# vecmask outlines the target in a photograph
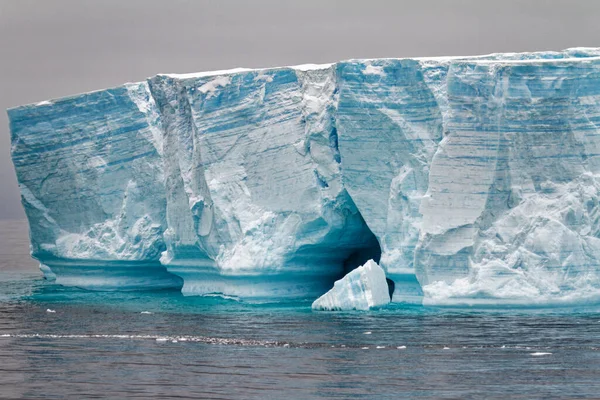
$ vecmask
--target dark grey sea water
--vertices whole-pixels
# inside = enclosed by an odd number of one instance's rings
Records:
[[[398,307],[369,312],[339,313],[316,313],[310,311],[310,303],[284,304],[255,306],[214,298],[186,298],[175,292],[135,293],[105,293],[58,287],[42,280],[34,262],[28,258],[27,227],[23,221],[10,222],[0,221],[0,398],[73,398],[127,398],[302,399],[325,398],[518,398],[600,398],[600,312],[588,309],[500,311],[450,310]]]

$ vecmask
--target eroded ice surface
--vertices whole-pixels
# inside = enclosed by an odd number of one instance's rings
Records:
[[[506,54],[471,58],[349,61],[337,64],[339,93],[337,123],[345,186],[382,246],[381,265],[396,283],[394,301],[418,302],[422,288],[428,304],[519,303],[582,300],[598,295],[598,265],[596,224],[598,190],[596,178],[598,98],[600,86],[596,76],[599,65],[596,49],[572,49],[561,53]]]
[[[166,272],[158,259],[165,248],[163,233],[166,228],[164,173],[162,158],[162,134],[159,115],[151,96],[148,85],[144,82],[9,110],[12,136],[12,155],[22,196],[22,202],[29,220],[32,255],[48,267],[45,272],[54,272],[58,283],[95,288],[150,288],[180,286],[182,280]]]
[[[394,301],[433,304],[548,304],[596,300],[600,291],[600,249],[599,194],[600,51],[580,48],[556,52],[495,54],[489,56],[406,59],[349,60],[333,64],[253,70],[246,69],[182,75],[159,75],[140,83],[11,109],[12,154],[31,231],[32,255],[43,263],[45,273],[63,284],[94,288],[183,287],[184,294],[225,294],[247,299],[263,298],[316,297],[330,288],[334,280],[373,257],[395,284]]]
[[[241,297],[262,297],[317,296],[329,287],[330,282],[342,273],[344,262],[351,254],[379,246],[342,185],[334,116],[335,75],[331,67],[311,68],[287,68],[195,76],[163,75],[150,79],[150,88],[163,117],[165,162],[168,186],[177,189],[167,191],[166,205],[168,228],[164,235],[168,249],[161,260],[168,270],[184,278],[183,293],[190,294],[219,292]]]
[[[313,302],[312,309],[316,310],[331,311],[356,310],[369,310],[370,308],[383,306],[390,303],[390,297],[385,273],[381,267],[371,259],[363,265],[353,270],[341,279],[336,281],[333,288]]]

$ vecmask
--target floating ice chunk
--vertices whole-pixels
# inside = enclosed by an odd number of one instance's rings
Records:
[[[347,274],[344,278],[335,282],[334,287],[328,292],[319,298],[312,304],[312,308],[316,310],[367,310],[371,308],[385,305],[390,302],[389,291],[384,271],[379,265],[370,259],[368,262]]]
[[[56,311],[51,309],[47,309],[46,312],[49,313],[56,313]]]

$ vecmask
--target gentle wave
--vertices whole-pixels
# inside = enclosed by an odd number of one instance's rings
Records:
[[[123,334],[17,334],[5,333],[0,335],[0,339],[6,338],[27,339],[108,339],[131,340],[146,340],[161,343],[174,343],[185,342],[220,345],[295,348],[315,349],[320,348],[349,349],[403,350],[408,349],[433,350],[478,350],[482,349],[495,350],[513,350],[536,351],[535,355],[540,354],[553,354],[546,351],[550,350],[570,350],[574,349],[583,350],[600,351],[600,347],[594,346],[533,346],[511,345],[450,345],[434,344],[422,345],[376,344],[341,344],[311,343],[303,342],[295,343],[283,341],[270,341],[253,339],[233,338],[222,338],[202,336],[187,336]]]

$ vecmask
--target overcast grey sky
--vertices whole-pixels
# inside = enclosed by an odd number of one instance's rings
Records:
[[[190,72],[237,67],[263,67],[296,64],[329,62],[351,58],[451,55],[467,55],[511,51],[556,50],[576,46],[600,46],[600,0],[411,0],[349,0],[345,1],[311,0],[294,1],[274,0],[237,1],[145,0],[0,0],[0,109],[117,85],[129,81],[138,81],[160,72]],[[0,112],[0,218],[23,218],[13,167],[10,158],[10,141],[6,112]]]

